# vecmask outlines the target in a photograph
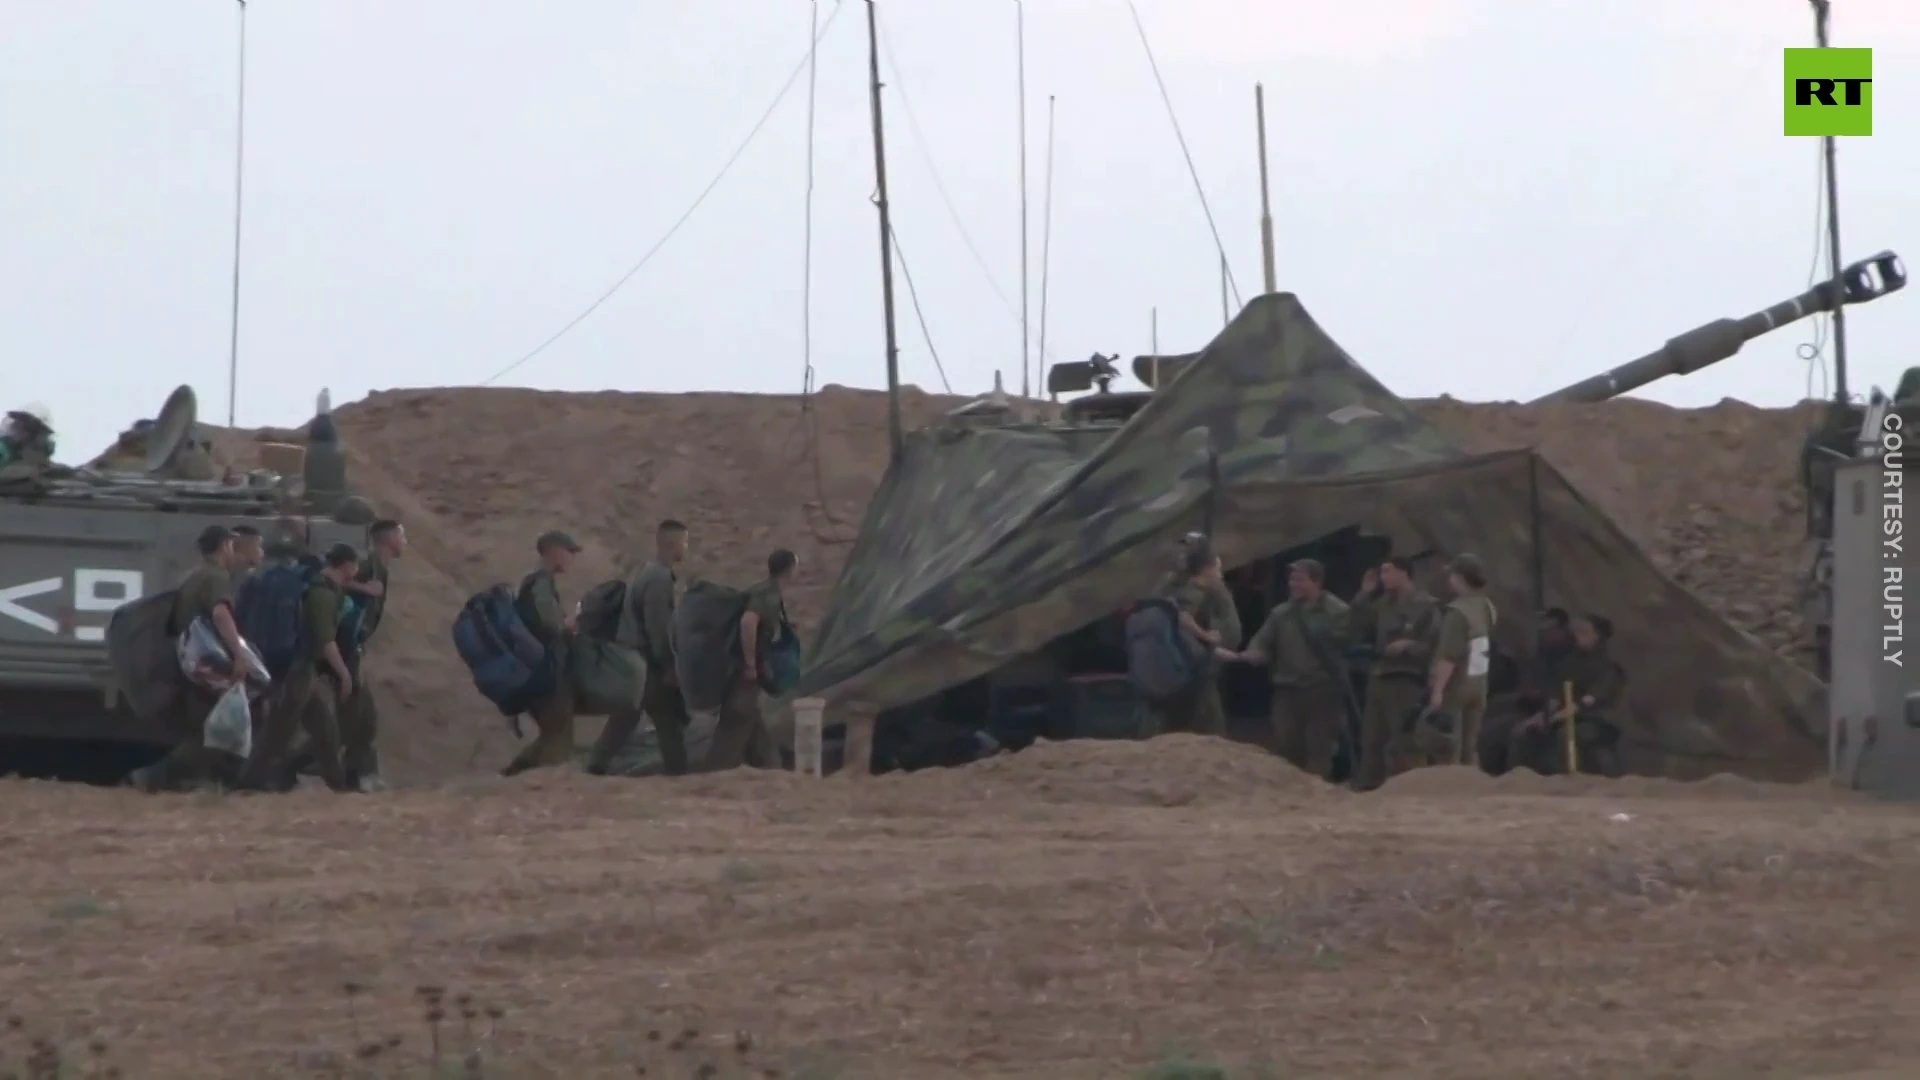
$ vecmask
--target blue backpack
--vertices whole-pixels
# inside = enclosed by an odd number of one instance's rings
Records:
[[[1170,700],[1192,689],[1211,671],[1208,651],[1181,627],[1178,608],[1168,599],[1149,599],[1138,603],[1125,621],[1125,646],[1129,676],[1147,700],[1157,703]]]
[[[451,628],[454,647],[472,675],[476,689],[507,716],[517,716],[554,687],[556,677],[547,648],[528,628],[516,605],[514,591],[506,585],[496,585],[471,597],[454,620]]]
[[[241,583],[233,602],[233,615],[242,637],[256,650],[273,680],[283,679],[303,655],[307,644],[303,604],[306,593],[317,577],[317,566],[311,559],[297,562],[277,562],[264,567]]]

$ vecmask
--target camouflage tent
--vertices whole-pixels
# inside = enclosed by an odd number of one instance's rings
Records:
[[[1627,764],[1636,771],[1685,777],[1729,770],[1764,778],[1805,779],[1824,762],[1818,683],[1724,621],[1656,568],[1610,520],[1531,450],[1466,456],[1345,354],[1289,293],[1259,297],[1123,427],[1116,430],[934,427],[914,433],[873,499],[796,693],[872,708],[900,706],[987,672],[1127,604],[1151,588],[1169,565],[1174,538],[1187,529],[1209,528],[1229,566],[1277,554],[1355,525],[1393,537],[1396,549],[1477,553],[1493,571],[1502,647],[1521,653],[1534,630],[1536,579],[1548,605],[1606,612],[1616,624],[1616,653],[1630,673]]]

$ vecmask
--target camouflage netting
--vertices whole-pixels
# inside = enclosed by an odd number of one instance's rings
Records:
[[[1140,597],[1164,574],[1179,532],[1209,526],[1229,566],[1277,554],[1353,525],[1394,537],[1396,549],[1478,553],[1496,577],[1492,592],[1505,617],[1497,635],[1504,649],[1522,652],[1533,631],[1535,538],[1547,605],[1607,612],[1616,624],[1616,654],[1630,672],[1627,763],[1634,771],[1686,778],[1727,770],[1778,781],[1806,779],[1824,767],[1820,684],[1724,621],[1659,571],[1619,528],[1531,451],[1466,456],[1344,353],[1289,293],[1258,298],[1125,426],[1110,434],[1040,428],[930,428],[916,433],[872,500],[795,696],[822,695],[838,705],[880,709],[905,704],[987,672]]]

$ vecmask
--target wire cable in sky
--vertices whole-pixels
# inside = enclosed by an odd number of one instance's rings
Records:
[[[953,390],[933,342],[930,332],[904,252],[895,230],[889,224],[889,230],[892,240],[895,260],[899,263],[913,309],[923,335],[923,339],[929,351],[946,393],[951,395]]]
[[[1204,215],[1224,268],[1235,306],[1243,306],[1236,282],[1198,172],[1180,124],[1167,87],[1162,76],[1145,28],[1134,0],[1126,0],[1132,20],[1144,49],[1155,81],[1195,187]]]
[[[972,237],[942,177],[941,172],[931,152],[931,143],[919,121],[901,75],[900,66],[891,52],[883,16],[879,20],[881,31],[877,38],[891,77],[890,83],[906,117],[910,133],[930,176],[935,191],[964,245],[990,288],[1007,310],[1010,318],[1017,322],[1019,318],[1018,307],[1000,283]]]
[[[651,261],[691,218],[724,179],[765,127],[802,75],[808,71],[818,43],[826,34],[845,6],[843,0],[836,0],[835,6],[815,35],[808,53],[795,66],[770,104],[711,180],[699,193],[686,210],[642,256],[637,262],[586,308],[533,349],[485,380],[479,385],[490,385],[537,357],[587,319],[616,294]]]

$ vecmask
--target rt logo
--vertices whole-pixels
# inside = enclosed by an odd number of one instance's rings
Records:
[[[1870,136],[1872,132],[1872,50],[1868,48],[1788,48],[1784,50],[1784,134],[1788,136]]]

